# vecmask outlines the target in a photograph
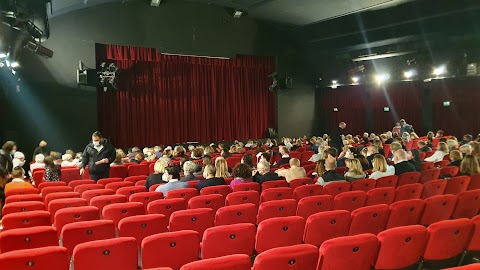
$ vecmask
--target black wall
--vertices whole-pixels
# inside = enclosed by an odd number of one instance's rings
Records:
[[[96,90],[92,88],[76,87],[76,73],[79,59],[88,67],[95,68],[95,43],[130,45],[156,48],[161,52],[198,55],[233,57],[237,54],[278,56],[277,40],[279,33],[268,25],[246,16],[239,19],[232,18],[224,9],[213,5],[197,4],[177,0],[167,2],[156,8],[137,2],[121,4],[106,4],[61,15],[50,20],[51,36],[43,45],[55,51],[53,59],[44,59],[29,52],[24,52],[21,60],[22,70],[15,76],[2,68],[2,92],[0,109],[3,116],[2,123],[1,142],[11,138],[17,141],[22,151],[30,153],[42,138],[49,142],[49,148],[59,151],[71,148],[75,151],[81,151],[89,139],[90,135],[97,127],[96,104]],[[288,135],[287,124],[296,122],[291,117],[281,118],[279,125]],[[285,96],[281,95],[279,105],[279,114],[284,116],[283,101]],[[306,98],[299,96],[297,103]],[[19,84],[21,92],[16,92]]]

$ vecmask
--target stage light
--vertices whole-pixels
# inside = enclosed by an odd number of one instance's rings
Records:
[[[338,81],[336,80],[332,80],[332,85],[334,85],[338,84]]]
[[[158,7],[161,3],[161,0],[151,0],[150,3],[150,5],[154,7]]]
[[[359,82],[359,77],[352,77],[352,81],[355,85],[356,84]]]
[[[332,80],[332,84],[331,87],[332,89],[336,89],[338,86],[338,81],[336,80]]]
[[[10,64],[11,68],[16,68],[20,66],[18,62],[14,61],[16,62],[13,62]]]
[[[0,59],[3,59],[7,57],[7,54],[3,53],[0,53]]]
[[[390,75],[388,74],[377,74],[375,77],[375,81],[379,84],[381,84],[388,80],[390,77]]]
[[[404,72],[404,76],[406,79],[410,79],[414,76],[415,76],[416,73],[415,70],[409,70]]]
[[[446,67],[447,66],[444,65],[440,66],[436,68],[434,68],[433,75],[438,76],[445,74],[447,71]]]
[[[234,10],[233,15],[234,18],[238,19],[243,15],[243,11],[238,10]]]

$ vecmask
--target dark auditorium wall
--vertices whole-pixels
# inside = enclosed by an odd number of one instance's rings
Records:
[[[9,85],[4,87],[6,95],[0,97],[6,100],[10,107],[3,110],[10,111],[17,107],[16,114],[9,114],[2,129],[1,139],[13,138],[18,141],[22,150],[31,152],[41,138],[47,140],[51,148],[62,151],[69,147],[76,151],[81,151],[97,125],[95,88],[76,87],[76,73],[79,59],[88,67],[95,68],[95,43],[130,45],[156,48],[163,52],[169,53],[214,56],[233,57],[237,54],[256,55],[277,55],[276,30],[268,25],[247,16],[237,19],[232,18],[224,9],[213,5],[199,4],[176,0],[169,1],[157,8],[138,2],[99,5],[93,8],[79,10],[55,17],[50,20],[51,36],[43,45],[55,51],[53,59],[44,59],[29,52],[24,52],[21,60],[22,70],[21,92],[14,91],[17,83],[14,78]],[[282,122],[281,127],[286,127]]]

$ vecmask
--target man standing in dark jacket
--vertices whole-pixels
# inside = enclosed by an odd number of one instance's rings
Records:
[[[337,149],[338,153],[339,153],[342,151],[343,143],[342,137],[343,131],[346,127],[346,123],[345,122],[341,122],[339,125],[339,127],[332,130],[330,134],[329,133],[330,141],[330,147]]]
[[[114,160],[116,155],[115,149],[102,135],[98,130],[92,134],[92,141],[86,147],[83,153],[83,157],[81,165],[80,174],[83,175],[85,167],[88,165],[89,174],[91,179],[96,181],[100,179],[109,177],[110,165]]]

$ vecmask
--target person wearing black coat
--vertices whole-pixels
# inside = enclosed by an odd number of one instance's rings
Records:
[[[205,179],[204,180],[200,180],[195,186],[196,189],[200,192],[202,188],[208,187],[210,186],[227,185],[223,177],[215,177],[216,170],[215,166],[211,165],[207,165],[204,169],[203,175]]]
[[[399,149],[394,152],[394,162],[395,162],[394,166],[395,170],[395,175],[400,175],[407,172],[412,172],[416,171],[416,169],[414,165],[407,160],[407,154],[403,149]]]
[[[83,175],[84,169],[88,165],[89,174],[91,179],[96,181],[100,179],[109,177],[110,168],[110,164],[115,160],[116,154],[115,149],[109,141],[104,138],[102,134],[98,130],[92,134],[92,140],[86,147],[83,153],[82,157],[82,161],[80,167],[80,174]]]
[[[343,131],[346,127],[346,124],[343,122],[341,122],[338,127],[332,130],[329,135],[330,139],[330,147],[337,149],[338,153],[339,153],[342,151],[343,143],[342,137]]]

